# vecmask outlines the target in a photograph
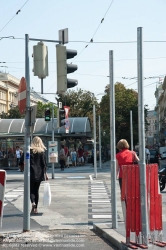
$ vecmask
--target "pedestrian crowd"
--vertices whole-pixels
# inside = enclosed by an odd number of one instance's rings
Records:
[[[69,168],[70,162],[70,161],[72,162],[72,166],[76,167],[77,166],[82,166],[88,163],[88,154],[89,154],[87,150],[85,150],[81,147],[80,147],[76,150],[74,147],[70,149],[66,146],[62,144],[61,147],[59,154],[59,159],[60,167],[63,172],[64,168]]]

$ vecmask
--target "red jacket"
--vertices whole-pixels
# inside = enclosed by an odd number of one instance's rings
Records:
[[[133,155],[132,151],[131,151],[127,149],[124,149],[122,150],[118,153],[116,154],[116,158],[118,162],[119,168],[119,178],[122,178],[122,166],[125,165],[129,165],[133,164]]]

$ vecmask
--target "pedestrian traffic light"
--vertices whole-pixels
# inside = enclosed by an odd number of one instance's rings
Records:
[[[65,46],[61,45],[57,44],[59,45],[56,45],[56,49],[57,67],[57,92],[58,94],[62,94],[67,91],[67,88],[71,88],[76,86],[78,83],[79,82],[75,79],[68,79],[67,76],[68,73],[72,73],[77,70],[77,65],[73,64],[67,64],[67,59],[70,59],[76,56],[77,55],[77,51],[75,50],[67,50]]]
[[[63,108],[58,108],[57,111],[57,127],[59,128],[65,125],[65,109]]]
[[[48,51],[47,47],[43,42],[39,42],[37,45],[33,46],[33,59],[34,69],[33,67],[34,76],[37,76],[42,79],[49,75],[48,74]]]
[[[51,120],[50,109],[46,109],[45,112],[45,121],[47,121],[47,122]]]

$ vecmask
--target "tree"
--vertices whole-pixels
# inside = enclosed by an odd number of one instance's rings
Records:
[[[133,124],[133,141],[134,145],[136,145],[138,141],[138,93],[135,91],[131,89],[126,89],[124,85],[121,83],[117,82],[115,85],[115,114],[116,142],[117,142],[121,139],[126,139],[130,144],[130,110],[132,110]],[[106,95],[102,97],[101,104],[100,102],[101,115],[102,129],[106,131],[107,139],[108,143],[109,142],[110,136],[110,106],[109,102],[110,98],[109,91],[109,86],[106,86]]]
[[[58,95],[57,101],[62,102],[63,106],[70,106],[70,111],[69,116],[72,117],[84,117],[88,116],[92,126],[93,122],[93,104],[97,105],[96,106],[96,113],[98,113],[99,107],[99,105],[96,98],[93,93],[89,91],[85,91],[81,89],[77,89],[76,91],[72,90],[68,90],[65,94],[66,95]]]
[[[1,116],[1,118],[6,119],[14,119],[25,118],[25,114],[20,114],[20,112],[18,106],[12,108],[7,112],[9,113],[3,113]],[[43,104],[42,102],[38,102],[37,105],[37,111],[36,118],[44,118],[45,110],[46,108],[50,108],[51,112],[52,110],[52,103]],[[57,106],[54,105],[54,117],[57,117]],[[52,112],[51,113],[52,115]]]
[[[54,104],[50,103],[44,104],[42,102],[38,102],[37,105],[37,112],[36,117],[39,118],[43,118],[45,113],[45,109],[48,108],[51,110],[51,115],[52,113],[52,105]],[[54,117],[57,117],[57,106],[54,105]]]

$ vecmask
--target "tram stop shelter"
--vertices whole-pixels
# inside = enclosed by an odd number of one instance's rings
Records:
[[[48,145],[48,141],[52,141],[52,131],[54,128],[54,140],[60,141],[67,140],[68,144],[72,142],[74,146],[78,138],[82,143],[85,143],[87,139],[92,139],[92,133],[91,128],[90,121],[88,117],[69,117],[69,130],[67,134],[66,131],[65,126],[57,128],[57,118],[54,118],[54,124],[51,119],[51,121],[47,122],[42,118],[37,118],[35,124],[32,128],[31,135],[31,139],[35,136],[40,136],[44,143],[47,148]],[[16,163],[15,155],[15,151],[17,144],[21,150],[24,150],[24,143],[25,119],[0,119],[0,149],[2,153],[3,157],[0,157],[0,169],[9,168],[15,167]],[[47,161],[47,154],[46,159]]]

